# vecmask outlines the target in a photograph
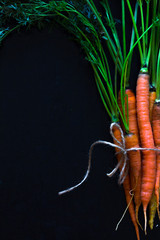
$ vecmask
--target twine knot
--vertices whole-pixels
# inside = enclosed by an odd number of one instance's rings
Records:
[[[105,174],[109,177],[112,177],[116,172],[119,168],[121,165],[122,167],[119,176],[118,183],[121,184],[123,183],[128,173],[129,168],[128,159],[127,153],[130,151],[136,151],[141,150],[139,151],[146,150],[151,150],[159,152],[160,150],[160,149],[154,148],[140,148],[142,147],[136,148],[132,148],[126,149],[125,143],[125,139],[124,134],[119,124],[115,123],[112,123],[110,126],[110,134],[117,144],[114,144],[110,142],[106,141],[99,140],[93,143],[90,147],[89,152],[88,165],[87,170],[84,177],[83,178],[78,184],[65,190],[59,192],[58,194],[61,195],[71,191],[77,188],[85,182],[89,175],[91,167],[91,161],[93,149],[96,145],[101,144],[109,146],[120,149],[120,151],[116,154],[122,154],[122,156],[120,160],[113,170],[109,173]],[[119,142],[118,139],[116,139],[114,135],[113,130],[114,127],[116,127],[120,130],[122,142]]]

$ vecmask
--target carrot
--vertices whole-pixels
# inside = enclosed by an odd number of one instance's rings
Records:
[[[152,121],[152,113],[153,107],[156,97],[156,89],[154,87],[150,87],[149,96],[149,115],[151,123]]]
[[[131,89],[126,89],[125,94],[126,94],[125,101],[125,116],[127,119],[127,115],[128,115],[129,122],[129,132],[130,133],[126,134],[125,139],[127,146],[127,148],[137,147],[138,149],[139,145],[138,132],[138,128],[136,112],[136,99],[134,94]],[[132,172],[135,179],[135,182],[137,182],[141,169],[141,159],[140,152],[138,151],[134,151],[128,152],[128,154],[131,158],[130,161],[130,168]],[[122,108],[120,98],[120,92],[119,94],[118,101],[119,107],[122,113]],[[128,107],[128,114],[127,114],[127,105]],[[122,125],[124,132],[124,126]],[[135,188],[135,185],[134,186]]]
[[[154,137],[155,145],[159,150],[160,148],[160,102],[155,102],[153,107],[152,118],[153,133]],[[155,184],[155,193],[157,201],[157,211],[159,216],[159,194],[160,178],[160,152],[157,152],[156,156],[157,156],[156,162],[157,164],[156,181]]]
[[[132,90],[130,89],[126,89],[125,94],[126,92],[126,97],[128,97],[128,110],[129,126],[129,132],[134,134],[138,137],[139,135],[138,130],[136,109],[136,99],[134,94]],[[127,111],[127,107],[126,105],[126,109]]]
[[[136,90],[137,96],[137,115],[139,130],[141,144],[142,148],[154,148],[154,142],[153,137],[152,130],[149,118],[149,75],[146,73],[140,73],[137,80],[137,86]],[[146,234],[147,222],[147,212],[146,214],[148,204],[151,198],[154,187],[155,182],[156,170],[156,153],[150,150],[146,150],[141,153],[143,153],[142,168],[142,174],[141,195],[141,199],[143,207],[144,216],[145,222],[144,229]]]
[[[154,190],[149,204],[149,224],[151,231],[153,228],[154,220],[156,212],[157,206],[157,201],[156,196]]]
[[[140,152],[138,151],[130,151],[127,153],[129,160],[129,167],[131,171],[134,178],[134,182],[137,183],[138,178],[140,174],[141,168],[141,161]],[[125,136],[126,149],[135,148],[139,148],[138,140],[137,136],[131,133]],[[135,188],[135,185],[134,186]]]
[[[130,148],[135,147],[139,148],[139,140],[138,129],[136,111],[136,99],[134,94],[131,89],[126,89],[125,94],[126,92],[125,105],[125,114],[127,119],[127,107],[128,105],[128,110],[129,128],[129,132],[132,134],[127,134],[125,137],[126,144],[126,148]],[[138,218],[138,211],[141,204],[141,198],[140,194],[141,188],[141,155],[139,151],[130,151],[132,152],[128,152],[129,163],[129,167],[131,186],[132,191],[133,189],[134,194],[134,198],[136,209],[136,218],[138,223],[139,223]],[[120,92],[119,94],[118,101],[121,112],[122,108],[120,98]]]
[[[126,89],[125,92],[125,117],[127,120],[127,114],[128,116],[129,122],[129,132],[134,134],[138,136],[139,135],[138,130],[138,128],[136,116],[136,99],[134,94],[132,90],[130,89]],[[121,102],[121,93],[119,90],[118,99],[118,104],[121,112],[123,115],[123,112]],[[121,125],[124,132],[125,132],[125,129],[123,124],[121,120]],[[128,107],[128,114],[127,113],[127,105]]]
[[[127,174],[125,179],[123,183],[124,192],[125,192],[126,201],[130,215],[132,221],[135,228],[136,233],[137,237],[137,240],[140,240],[138,225],[136,219],[134,208],[134,206],[131,194],[130,193],[131,190],[130,181],[129,175]],[[113,129],[113,133],[116,139],[120,142],[122,142],[122,139],[120,131],[117,127],[114,127]],[[120,154],[118,154],[117,154],[117,158],[118,162],[121,160],[122,156],[122,155],[123,154],[119,153],[121,149],[115,148],[116,153],[118,153]],[[121,172],[122,166],[122,165],[119,168]],[[114,143],[117,144],[117,143],[114,139]]]
[[[157,205],[157,201],[155,193],[155,189],[152,194],[152,195],[149,205],[149,224],[151,231],[153,228],[154,220],[156,213]],[[156,91],[155,87],[151,86],[150,88],[149,95],[149,113],[151,125],[152,125],[152,113],[154,104],[156,97]]]
[[[139,208],[141,204],[141,156],[140,151],[130,151],[127,153],[129,160],[129,168],[131,185],[131,189],[132,189],[134,193],[135,211],[136,215],[136,219],[139,225],[140,225],[138,219],[138,214]],[[139,145],[137,136],[133,134],[129,134],[125,136],[126,146],[127,149],[132,148],[139,148]]]
[[[136,99],[134,94],[131,89],[127,89],[126,92],[126,96],[128,99],[128,110],[129,128],[129,134],[127,134],[125,138],[127,146],[127,148],[136,147],[138,148],[139,147],[138,130],[137,118],[136,111]],[[138,151],[130,151],[132,152],[128,152],[128,154],[131,158],[130,159],[130,167],[136,182],[139,176],[141,169],[141,159],[140,152]]]

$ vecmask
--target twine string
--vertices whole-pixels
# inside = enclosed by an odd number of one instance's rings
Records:
[[[122,152],[123,150],[123,148],[115,144],[112,144],[112,143],[100,140],[99,140],[95,142],[90,146],[89,152],[88,165],[87,170],[82,180],[83,181],[81,181],[77,184],[76,185],[65,190],[59,192],[58,195],[61,195],[71,191],[77,188],[85,182],[89,175],[91,166],[91,162],[93,149],[96,145],[101,144],[108,145],[114,147],[118,147]]]
[[[110,134],[117,144],[113,144],[113,143],[107,141],[99,140],[93,143],[90,147],[89,152],[88,165],[87,170],[82,180],[77,184],[72,187],[66,189],[62,191],[58,192],[58,195],[62,195],[71,191],[77,188],[83,184],[85,182],[89,175],[91,167],[92,153],[95,146],[101,144],[109,146],[120,149],[120,151],[116,154],[122,154],[122,156],[120,160],[115,167],[111,172],[106,174],[108,177],[112,177],[116,172],[119,168],[120,165],[123,164],[119,176],[118,183],[121,184],[124,182],[125,178],[127,175],[129,167],[128,165],[128,161],[127,152],[132,151],[152,150],[153,151],[160,152],[160,149],[154,148],[140,148],[142,147],[136,148],[132,148],[126,149],[125,146],[125,138],[122,130],[119,124],[115,123],[112,123],[110,126]],[[119,128],[121,134],[122,142],[122,143],[118,141],[115,137],[113,133],[113,127],[115,127]]]
[[[112,177],[116,172],[119,168],[120,164],[121,165],[123,161],[123,155],[120,160],[116,166],[111,172],[106,174],[108,177]]]

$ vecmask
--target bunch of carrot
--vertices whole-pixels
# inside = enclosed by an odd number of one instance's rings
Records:
[[[125,110],[126,118],[128,113],[129,125],[129,132],[125,136],[126,149],[134,148],[138,148],[159,149],[160,143],[160,103],[156,100],[155,96],[155,92],[149,92],[149,76],[148,72],[144,68],[137,78],[136,97],[130,89],[126,89]],[[123,183],[127,203],[129,211],[131,218],[136,230],[137,238],[139,240],[139,236],[138,225],[139,224],[138,217],[138,211],[141,204],[142,204],[144,213],[145,223],[144,229],[146,234],[147,222],[147,208],[151,200],[153,193],[156,197],[156,208],[159,215],[159,205],[160,171],[160,153],[152,150],[134,150],[127,152],[128,158],[129,169]],[[122,141],[119,129],[117,128],[114,133],[116,138],[121,142]],[[121,101],[119,101],[120,108],[123,113]],[[121,128],[125,131],[122,121],[121,122]],[[117,156],[118,160],[119,162],[119,156]],[[120,166],[121,171],[122,166]]]
[[[123,183],[128,209],[137,234],[137,239],[139,239],[139,234],[138,225],[141,226],[138,220],[138,211],[141,203],[143,207],[144,219],[144,230],[146,235],[147,225],[147,210],[149,207],[149,225],[152,230],[156,211],[156,209],[160,219],[159,208],[160,173],[160,92],[159,79],[160,75],[159,64],[160,60],[159,39],[159,33],[155,27],[151,28],[150,41],[148,41],[148,32],[146,31],[148,27],[150,2],[147,2],[146,24],[144,24],[144,16],[143,14],[144,10],[142,6],[143,2],[142,0],[139,3],[142,26],[142,42],[137,40],[141,62],[142,67],[137,80],[136,95],[131,91],[128,84],[124,91],[123,87],[119,95],[119,112],[122,113],[120,123],[125,135],[126,149],[134,148],[138,150],[127,151],[129,169],[127,173],[127,176]],[[152,15],[153,20],[155,20],[160,10],[160,2],[152,0],[152,7],[153,10]],[[131,15],[137,39],[139,39],[138,29],[133,18],[132,10]],[[128,122],[128,130],[122,120],[123,116]],[[128,7],[131,9],[130,1],[127,1]],[[151,74],[152,81],[149,79]],[[118,140],[121,141],[121,136]]]
[[[151,46],[154,41],[154,31],[152,35],[152,42],[148,42],[148,31],[154,26],[153,22],[149,27],[149,14],[147,14],[146,23],[144,27],[144,18],[142,4],[143,0],[138,0],[135,5],[135,10],[133,13],[129,0],[122,0],[122,20],[123,44],[122,49],[118,36],[111,11],[107,0],[102,2],[105,9],[109,27],[112,33],[112,38],[105,26],[95,5],[92,0],[85,0],[94,15],[94,19],[97,19],[97,25],[100,26],[103,33],[103,39],[105,39],[110,53],[115,65],[115,89],[113,89],[108,61],[103,48],[100,37],[89,19],[84,15],[82,20],[84,27],[87,26],[96,39],[94,43],[92,39],[82,32],[82,27],[80,33],[83,40],[87,41],[87,45],[83,47],[95,73],[95,79],[100,96],[107,112],[111,119],[112,123],[119,123],[125,135],[125,149],[134,148],[138,150],[127,151],[127,155],[128,161],[122,176],[123,182],[123,186],[126,198],[127,206],[136,231],[137,239],[139,240],[139,226],[141,226],[138,219],[139,206],[143,205],[144,219],[144,228],[145,234],[147,229],[147,210],[149,204],[150,206],[150,221],[153,222],[155,211],[155,205],[159,215],[159,183],[160,173],[159,152],[154,150],[159,149],[159,143],[157,135],[160,136],[160,118],[157,117],[158,106],[154,91],[150,92],[150,87],[148,67],[153,68],[149,65],[150,53],[152,55]],[[136,45],[138,46],[141,62],[142,67],[137,81],[136,96],[129,87],[129,80],[132,57],[132,52]],[[128,55],[126,49],[125,22],[125,11],[127,3],[133,24],[130,47]],[[120,129],[115,126],[113,130],[115,138],[113,143],[118,144],[116,138],[119,142],[123,141]],[[140,36],[136,25],[138,9],[140,9],[142,25],[142,31]],[[119,95],[117,98],[117,71],[120,75],[121,79],[121,85]],[[124,157],[123,153],[116,147],[118,163]],[[78,16],[80,20],[82,15],[72,7],[68,5],[69,14],[74,11]],[[120,172],[124,170],[123,161],[119,168]],[[147,13],[149,10],[149,0],[147,6]],[[75,31],[79,30],[78,24]],[[148,46],[148,55],[146,50]],[[151,197],[155,195],[155,198]],[[144,148],[145,150],[139,149]]]
[[[36,23],[43,23],[44,19],[50,22],[52,18],[70,32],[83,49],[85,54],[93,69],[96,83],[101,99],[112,123],[116,123],[113,128],[114,142],[117,145],[125,140],[125,146],[127,157],[127,163],[124,168],[122,160],[125,156],[123,151],[116,147],[117,159],[120,164],[119,170],[123,173],[121,178],[126,198],[127,206],[136,231],[137,239],[139,240],[139,225],[138,214],[140,206],[143,205],[144,219],[144,228],[145,234],[147,229],[147,210],[149,205],[149,224],[152,230],[156,209],[160,218],[159,207],[160,169],[160,127],[160,85],[159,81],[160,77],[160,31],[156,31],[155,23],[159,23],[160,4],[160,0],[135,0],[135,7],[133,12],[130,0],[121,0],[122,12],[122,39],[119,39],[118,33],[112,12],[110,8],[108,0],[102,0],[101,3],[106,13],[104,18],[99,12],[93,0],[57,0],[59,1],[51,0],[48,3],[41,0],[36,1],[34,0],[23,1],[15,0],[13,4],[8,0],[4,0],[0,5],[0,9],[1,13],[0,18],[1,22],[0,27],[0,42],[13,31],[27,25],[29,26]],[[130,88],[129,82],[132,57],[132,53],[136,46],[138,46],[141,64],[141,69],[137,80],[136,95]],[[128,9],[133,25],[131,26],[132,32],[131,36],[130,47],[127,53],[125,19],[126,9]],[[115,69],[114,88],[107,55],[108,53],[112,58]],[[139,9],[141,22],[140,35],[137,25],[137,17]],[[118,73],[121,79],[119,96],[117,96],[118,83],[117,78]],[[117,123],[121,127],[124,133],[124,140]],[[107,54],[103,46],[104,41],[108,50]],[[152,13],[150,16],[150,4],[152,4]],[[152,78],[152,85],[149,79],[149,72]],[[150,18],[153,22],[149,25]],[[145,2],[147,8],[143,8]],[[146,9],[146,13],[144,15],[144,9]],[[136,150],[128,150],[132,148]]]

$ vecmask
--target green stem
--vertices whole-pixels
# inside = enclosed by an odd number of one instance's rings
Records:
[[[123,115],[125,116],[125,101],[124,103],[125,99],[125,77],[127,68],[128,60],[130,56],[131,55],[133,50],[138,43],[143,37],[154,25],[157,21],[160,21],[158,20],[156,21],[149,26],[147,30],[143,32],[143,33],[139,38],[134,44],[128,54],[124,62],[123,68],[122,71],[120,86],[121,92],[121,100],[123,105],[122,106]]]
[[[108,81],[110,85],[112,88],[113,89],[112,81],[111,77],[110,70],[107,58],[106,59],[106,55],[103,48],[102,47],[102,52],[104,57],[105,63],[105,68],[108,74]],[[117,65],[117,67],[118,67],[118,66]]]
[[[113,104],[114,99],[113,96],[112,92],[113,92],[112,88],[109,83],[108,78],[108,76],[106,72],[106,68],[104,65],[104,59],[105,59],[107,67],[107,72],[109,68],[108,65],[107,59],[106,57],[101,60],[98,55],[95,49],[87,37],[83,32],[78,26],[75,26],[77,29],[86,40],[91,47],[91,48],[96,55],[96,59],[98,63],[97,68],[98,70],[98,71],[96,70],[96,65],[95,65],[93,56],[91,52],[88,52],[86,51],[87,56],[90,61],[93,68],[96,73],[96,75],[99,76],[98,78],[97,78],[99,81],[98,81],[100,89],[101,89],[101,99],[103,93],[103,102],[104,104],[104,99],[106,100],[109,107],[113,111],[115,104]],[[111,96],[109,99],[109,97],[102,82],[98,73],[99,71],[102,76],[105,80],[107,84],[107,88],[110,96]],[[100,44],[98,49],[99,49],[101,53],[101,58],[102,56],[102,54],[104,54],[103,56],[105,56],[106,55],[103,53],[103,48]],[[62,16],[66,18],[67,20],[67,17],[62,14],[59,14]],[[107,109],[107,113],[109,110],[110,109]],[[109,78],[110,80],[110,76],[109,74]],[[101,43],[99,42],[98,42],[99,44]],[[106,104],[105,107],[106,109]]]
[[[57,14],[64,18],[74,26],[80,33],[88,43],[95,55],[97,56],[97,52],[92,43],[91,42],[80,28],[76,25],[75,26],[73,22],[69,20],[69,18],[65,16],[66,15],[59,13],[57,10],[56,12]]]
[[[19,28],[23,25],[21,24],[19,24],[17,25],[11,29],[8,30],[0,39],[0,44],[4,39],[5,38],[10,34],[10,33]]]
[[[145,39],[146,41],[146,36],[144,35],[142,39],[143,53],[143,67],[146,63],[146,46]],[[142,1],[140,1],[140,6],[141,20],[142,32],[143,34],[145,30],[144,25],[144,19],[143,10]]]
[[[160,51],[159,49],[157,64],[157,73],[156,80],[157,78],[156,85],[156,100],[160,101]]]
[[[150,1],[151,0],[147,1],[147,5],[146,18],[146,25],[145,29],[147,29],[149,25],[149,15],[150,5]],[[146,43],[146,48],[148,49],[149,48],[148,43],[149,42],[148,39],[148,31],[146,34],[146,41],[145,39]]]
[[[139,39],[139,35],[136,23],[134,19],[134,16],[131,5],[130,6],[130,2],[131,1],[127,0],[127,3],[131,17],[133,25],[137,39],[138,40]],[[143,58],[143,54],[141,45],[140,41],[138,41],[138,46],[140,55],[140,59],[142,66],[144,62]]]
[[[146,66],[149,66],[150,59],[151,55],[152,43],[152,41],[150,40],[149,44],[148,49],[146,60]],[[150,38],[151,39],[152,39],[152,32]]]
[[[157,49],[156,48],[156,44],[157,44],[155,40],[156,40],[156,27],[154,27],[152,28],[151,37],[151,70],[152,68],[151,74],[152,84],[155,88],[156,84],[156,68],[157,66],[156,67],[157,62],[156,64],[157,58],[156,53]],[[153,7],[153,11],[152,16],[154,21],[156,17],[156,10],[157,4],[157,0],[153,0],[153,4],[152,9]]]
[[[121,89],[124,89],[123,85],[124,87],[124,77],[127,66],[127,63],[129,58],[132,53],[133,50],[138,43],[149,30],[153,27],[155,23],[159,21],[159,19],[156,20],[148,27],[149,28],[144,31],[144,32],[134,44],[128,54],[124,62],[124,63],[121,76],[121,81],[120,86],[121,84]]]
[[[125,5],[124,0],[122,0],[122,25],[123,39],[123,52],[124,60],[126,57],[126,40],[125,25]]]
[[[115,66],[115,72],[114,77],[115,75],[114,79],[115,91],[114,95],[115,95],[116,102],[118,102],[118,97],[117,84],[117,70],[118,72],[117,67],[117,63]],[[116,108],[116,113],[118,116],[118,112]],[[117,55],[117,61],[118,59],[118,53]]]
[[[115,26],[116,26],[114,18],[113,18],[111,10],[109,5],[108,0],[103,1],[105,2],[101,2],[101,3],[105,9],[106,12],[107,24],[110,28],[112,32],[113,37],[116,45],[117,50],[118,48],[119,54],[119,58],[121,63],[123,64],[123,55],[122,53],[120,41],[118,35],[117,30]]]
[[[103,90],[105,90],[100,77],[94,65],[92,64],[93,69],[95,73],[95,78],[97,87],[102,101],[107,112],[111,119],[112,119],[114,114],[113,112],[112,105],[111,106],[110,101],[107,94],[103,92],[105,91]]]
[[[107,113],[112,120],[113,116],[112,114],[111,114],[109,109],[104,98],[101,90],[99,84],[99,78],[98,80],[99,75],[97,78],[97,75],[95,75],[95,79],[97,87],[98,90],[102,101],[105,108],[107,112]]]
[[[132,57],[133,54],[131,54],[128,61],[128,64],[126,76],[126,87],[129,87],[129,83],[130,71],[131,67]],[[132,27],[132,31],[130,45],[130,50],[131,50],[135,40],[135,32],[134,27]],[[137,23],[137,19],[138,7],[138,2],[136,2],[135,7],[134,15],[135,23]]]
[[[115,62],[115,58],[117,50],[109,34],[104,25],[98,12],[97,9],[94,4],[92,0],[86,0],[86,1],[95,15],[98,21],[101,26],[103,31],[104,31],[104,33],[106,36],[108,48],[110,53],[112,57],[114,62]]]
[[[113,96],[112,92],[113,94],[113,90],[108,84],[107,86],[109,93],[109,95],[108,94],[108,93],[107,93],[100,76],[99,75],[98,71],[96,66],[91,62],[91,64],[97,78],[97,82],[96,83],[98,82],[98,88],[101,98],[106,109],[110,116],[118,118],[118,116],[116,116],[115,106],[116,105],[112,103]],[[88,58],[90,58],[89,56],[88,54]],[[100,72],[102,75],[101,71]],[[108,96],[110,95],[110,97]]]

